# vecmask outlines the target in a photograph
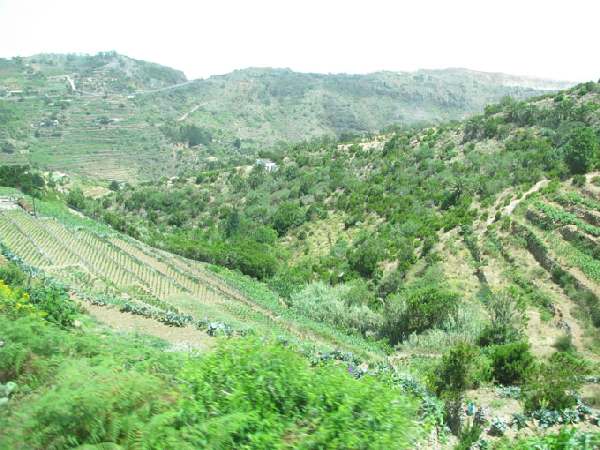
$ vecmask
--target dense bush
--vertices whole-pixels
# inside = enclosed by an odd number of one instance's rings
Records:
[[[291,307],[305,316],[315,320],[325,322],[341,328],[349,332],[358,332],[362,334],[377,333],[381,325],[381,316],[369,308],[366,298],[356,299],[356,292],[357,286],[353,284],[330,287],[321,282],[316,282],[308,285],[301,291],[291,295],[290,302]]]
[[[560,410],[573,406],[576,402],[574,394],[581,385],[583,377],[589,370],[587,364],[576,356],[570,353],[557,352],[552,355],[549,361],[537,364],[532,370],[524,386],[525,408],[530,411],[541,409]]]
[[[73,188],[68,194],[66,198],[67,203],[70,207],[79,211],[85,210],[86,206],[86,199],[81,189],[77,188]]]
[[[529,345],[525,342],[516,342],[507,344],[494,346],[489,349],[489,353],[492,363],[493,376],[496,381],[503,385],[510,385],[519,384],[526,380],[533,368],[535,359],[529,350]]]
[[[278,232],[280,236],[285,235],[290,228],[301,225],[305,219],[305,214],[301,207],[294,203],[283,203],[277,210],[273,216],[272,220],[273,228]]]
[[[406,448],[413,433],[410,417],[414,412],[411,402],[399,395],[397,391],[372,379],[353,380],[342,370],[328,367],[311,370],[306,361],[282,347],[251,341],[235,341],[221,345],[219,349],[203,358],[190,361],[180,376],[188,382],[180,420],[183,425],[182,433],[192,438],[192,444],[198,448],[276,448],[282,445],[293,448]]]
[[[588,127],[574,129],[569,135],[564,148],[565,160],[573,174],[582,174],[589,171],[598,164],[600,156],[600,145],[598,137],[592,128]]]
[[[383,332],[393,345],[400,342],[413,333],[420,333],[426,330],[442,325],[447,318],[456,312],[458,305],[458,294],[442,286],[425,283],[419,283],[405,288],[398,294],[389,298],[385,305]]]
[[[453,397],[460,396],[465,391],[479,385],[482,381],[486,381],[489,377],[489,370],[488,361],[481,357],[479,349],[474,345],[467,343],[459,343],[448,350],[443,356],[441,361],[435,369],[432,384],[435,391],[439,396]]]

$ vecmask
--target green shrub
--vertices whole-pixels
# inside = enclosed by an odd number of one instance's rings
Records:
[[[421,283],[404,288],[399,294],[389,298],[385,305],[383,332],[385,336],[389,338],[392,345],[404,340],[413,333],[420,333],[426,330],[442,325],[447,318],[456,312],[458,305],[458,295],[442,286]]]
[[[491,295],[487,306],[490,314],[490,324],[483,329],[478,343],[483,346],[490,345],[499,345],[517,341],[521,338],[523,325],[522,314],[514,297],[514,293],[509,291],[505,291]]]
[[[19,267],[12,263],[8,263],[10,264],[0,266],[0,279],[4,280],[6,284],[13,286],[23,286],[27,278],[25,274]]]
[[[565,160],[573,174],[582,174],[591,170],[598,162],[600,155],[600,146],[597,135],[592,128],[586,127],[575,128],[569,135],[564,149]]]
[[[74,318],[78,313],[78,309],[75,303],[69,297],[67,292],[61,287],[49,284],[41,284],[30,289],[29,291],[31,302],[39,309],[45,313],[45,319],[55,323],[60,326],[65,327],[69,327],[73,325]]]
[[[281,346],[266,344],[258,340],[237,340],[222,343],[216,351],[204,357],[190,360],[179,377],[186,380],[187,391],[181,406],[180,421],[183,425],[182,434],[192,437],[195,448],[278,448],[282,445],[293,448],[408,448],[410,440],[414,435],[411,416],[415,411],[412,402],[388,386],[368,377],[358,380],[351,379],[344,370],[331,367],[310,368],[307,361]]]
[[[498,444],[494,446],[494,450],[529,450],[533,449],[554,450],[584,450],[596,448],[600,440],[600,434],[592,432],[579,431],[576,427],[565,427],[561,428],[558,433],[547,434],[543,436],[527,437],[520,438],[515,441],[510,441],[506,440],[498,442]]]
[[[507,344],[494,346],[490,348],[489,353],[492,360],[493,377],[499,383],[503,385],[512,385],[522,383],[528,376],[534,365],[534,358],[529,349],[529,345],[525,342],[516,342]]]
[[[281,205],[276,211],[272,218],[272,226],[279,234],[281,236],[285,235],[289,229],[301,225],[306,219],[305,213],[299,205],[295,203],[288,202]]]
[[[483,431],[481,425],[476,425],[469,426],[460,432],[459,441],[454,448],[454,450],[470,450],[474,444],[478,442]]]
[[[578,174],[573,176],[572,181],[573,186],[580,187],[584,186],[586,182],[586,180],[585,176],[581,174]]]
[[[433,387],[436,393],[441,396],[452,396],[461,395],[463,392],[476,386],[482,381],[480,377],[481,371],[481,362],[479,349],[474,345],[466,343],[459,343],[448,350],[443,356],[441,361],[436,368],[434,372]]]
[[[523,388],[526,410],[531,411],[542,409],[559,410],[573,406],[576,402],[574,394],[582,384],[582,377],[590,371],[585,362],[570,353],[557,352],[550,357],[549,361],[537,364],[532,370]]]
[[[572,341],[572,335],[568,334],[564,334],[556,338],[553,346],[557,351],[571,353],[577,351]]]
[[[445,412],[445,420],[450,429],[455,435],[460,436],[462,424],[461,420],[464,391],[478,386],[480,382],[488,378],[487,364],[481,357],[479,349],[474,345],[467,343],[459,343],[448,350],[443,356],[441,361],[435,368],[431,376],[430,383],[435,393],[444,400]]]
[[[358,332],[364,335],[368,333],[376,333],[380,330],[381,318],[379,314],[370,309],[368,305],[361,302],[355,302],[357,285],[351,284],[332,287],[320,282],[315,282],[308,285],[303,289],[291,295],[289,303],[292,309],[311,319],[328,323],[350,332]]]

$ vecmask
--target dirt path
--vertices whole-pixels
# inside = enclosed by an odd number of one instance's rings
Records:
[[[193,113],[197,110],[203,105],[200,104],[195,106],[191,109],[191,110],[185,113],[180,117],[177,120],[178,122],[186,120],[189,115]]]
[[[153,319],[127,313],[121,312],[116,309],[108,307],[103,307],[80,301],[79,303],[90,315],[100,322],[119,332],[136,333],[153,336],[161,339],[171,344],[174,349],[187,351],[191,349],[205,351],[209,349],[214,343],[214,339],[209,336],[205,333],[192,327],[174,327],[168,326]]]
[[[505,207],[501,211],[501,216],[507,216],[512,214],[521,201],[525,199],[529,195],[538,191],[549,184],[549,180],[544,179],[539,181],[521,196],[513,200]],[[494,221],[494,216],[490,216],[487,220],[486,225],[489,227]]]

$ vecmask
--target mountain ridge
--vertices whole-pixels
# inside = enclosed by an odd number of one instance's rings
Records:
[[[0,136],[0,162],[16,164],[29,163],[48,170],[59,170],[80,175],[127,181],[177,175],[193,167],[200,169],[235,158],[241,163],[250,161],[258,151],[271,148],[282,142],[296,142],[322,137],[373,133],[390,126],[412,126],[462,119],[507,96],[522,99],[549,92],[528,87],[504,85],[524,79],[518,77],[452,69],[408,73],[385,72],[363,75],[306,74],[286,69],[250,68],[197,80],[188,80],[182,72],[163,66],[129,58],[113,51],[94,55],[48,54],[0,61],[0,106],[2,110]]]

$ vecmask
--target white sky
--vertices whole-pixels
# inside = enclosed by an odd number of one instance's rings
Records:
[[[420,68],[466,67],[472,69],[577,81],[600,79],[600,1],[596,0],[361,0],[161,0],[0,0],[0,57],[25,56],[42,52],[94,52],[112,49],[132,57],[161,63],[184,71],[189,78],[203,77],[251,66],[288,67],[299,71],[365,73],[380,70],[414,70]]]

